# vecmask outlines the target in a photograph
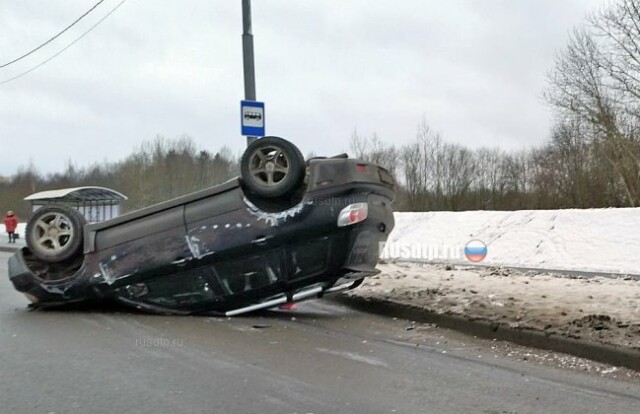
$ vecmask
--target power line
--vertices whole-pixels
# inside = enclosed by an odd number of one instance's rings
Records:
[[[34,49],[11,61],[1,65],[0,64],[0,68],[3,68],[16,62],[28,56],[50,43],[76,24],[96,8],[105,0],[99,0],[94,6],[57,34],[51,38]]]
[[[65,47],[60,50],[51,57],[32,68],[15,76],[4,81],[0,82],[0,85],[2,85],[17,79],[32,72],[41,67],[58,56],[71,47],[85,36],[105,20],[121,6],[126,0],[122,0],[121,2],[117,4],[114,8],[96,23],[92,26],[86,31],[78,37],[71,43]]]

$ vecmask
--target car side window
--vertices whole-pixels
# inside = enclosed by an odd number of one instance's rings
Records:
[[[326,270],[329,247],[328,245],[329,241],[325,239],[321,239],[299,245],[291,249],[290,254],[290,258],[292,265],[292,279],[298,279],[315,275]]]
[[[270,252],[270,253],[245,257],[239,260],[225,261],[214,265],[215,272],[221,287],[227,295],[242,293],[268,286],[278,282],[282,279],[282,268],[279,252]]]
[[[156,278],[146,283],[139,283],[128,286],[124,288],[124,292],[129,298],[141,300],[158,306],[173,307],[177,307],[195,305],[207,303],[213,303],[222,300],[224,296],[224,291],[216,284],[212,269],[207,267],[176,273]]]

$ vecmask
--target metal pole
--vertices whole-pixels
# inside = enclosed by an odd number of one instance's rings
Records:
[[[256,100],[255,77],[253,43],[253,39],[251,17],[251,7],[250,0],[242,0],[243,24],[243,33],[242,37],[243,51],[244,79],[245,100]],[[258,137],[247,136],[247,145],[251,144]]]

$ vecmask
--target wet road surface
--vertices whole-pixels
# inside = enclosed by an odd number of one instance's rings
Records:
[[[28,311],[26,298],[14,290],[7,278],[7,253],[0,253],[0,413],[177,413],[541,413],[640,413],[640,382],[619,380],[517,360],[493,352],[490,341],[481,341],[441,329],[416,328],[407,321],[360,313],[326,299],[302,303],[296,312],[269,312],[234,318],[158,316],[129,312],[125,309],[46,311]]]

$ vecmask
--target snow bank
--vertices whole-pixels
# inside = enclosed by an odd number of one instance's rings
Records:
[[[389,242],[402,246],[421,245],[440,249],[444,246],[460,250],[472,239],[482,240],[487,246],[487,255],[482,264],[566,270],[602,271],[640,274],[640,208],[607,209],[571,210],[527,210],[510,212],[498,211],[395,213],[396,225],[389,238]],[[434,258],[434,261],[467,262],[461,253],[457,258]]]
[[[26,223],[18,223],[17,231],[22,235],[24,232],[26,228]],[[0,223],[0,233],[5,234],[6,234],[6,229],[5,225]]]
[[[19,240],[18,238],[18,244],[24,244],[24,238],[26,226],[26,223],[19,223],[17,229],[18,234],[19,232],[20,238]],[[8,236],[4,224],[0,224],[0,244],[6,244],[8,241]]]

